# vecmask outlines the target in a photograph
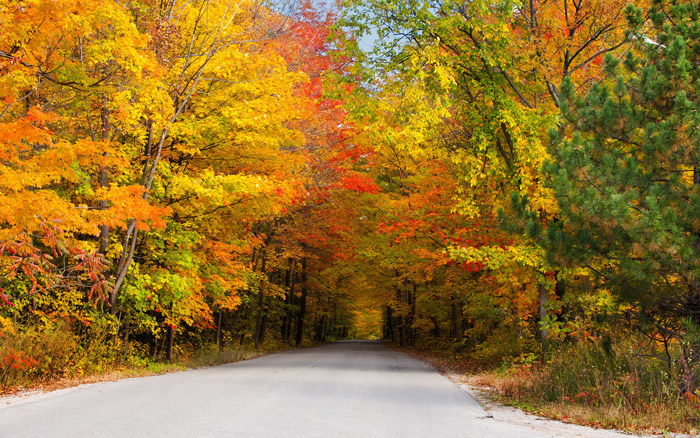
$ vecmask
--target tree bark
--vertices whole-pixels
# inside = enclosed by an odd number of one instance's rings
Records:
[[[217,352],[220,351],[221,332],[222,318],[223,310],[219,310],[218,315],[217,327],[216,336],[216,344]]]
[[[434,316],[431,318],[434,326],[433,330],[433,334],[436,339],[439,339],[441,336],[440,325],[437,317]]]
[[[119,294],[134,255],[138,233],[135,220],[130,220],[123,238],[122,247],[122,254],[118,263],[115,278],[115,282],[110,295],[110,314],[115,315],[117,311],[117,302]],[[153,126],[151,120],[148,123],[148,135],[144,151],[146,158],[143,168],[142,180],[141,182],[145,190],[142,198],[147,200],[149,191],[155,177],[155,168],[161,156],[163,144],[167,134],[167,130],[163,130],[160,140],[157,146],[155,156],[151,163],[151,156],[153,144]]]
[[[411,308],[410,319],[409,323],[410,343],[411,346],[414,346],[416,342],[417,334],[416,328],[414,327],[414,323],[416,316],[416,304],[417,286],[414,282],[412,292],[409,293]]]
[[[297,347],[301,345],[303,340],[304,323],[304,319],[306,315],[306,311],[307,287],[307,260],[305,256],[301,263],[301,284],[301,298],[299,311],[297,319],[297,323],[296,344]]]
[[[387,325],[388,336],[385,335],[385,338],[390,338],[392,342],[396,342],[396,334],[395,323],[393,314],[393,310],[391,306],[387,306],[387,311],[386,315]]]
[[[295,263],[293,259],[289,257],[289,265],[287,271],[286,269],[285,282],[287,293],[285,299],[285,314],[282,325],[282,331],[281,335],[283,340],[288,342],[291,335],[291,328],[293,316],[292,313],[292,307],[294,299],[294,271]]]
[[[265,320],[264,316],[264,285],[260,284],[259,288],[258,297],[258,309],[256,319],[255,331],[254,340],[254,347],[257,351],[262,343],[263,331],[263,324]],[[263,250],[262,257],[261,268],[260,272],[264,274],[266,269],[266,250]]]
[[[540,328],[541,347],[543,352],[547,350],[547,345],[548,329],[546,328],[545,321],[547,317],[547,313],[546,306],[548,299],[548,293],[546,285],[542,282],[543,283],[538,284],[539,294],[539,306]]]
[[[149,356],[152,360],[156,358],[157,350],[157,340],[155,334],[151,333],[149,335]]]
[[[320,342],[325,341],[325,329],[327,316],[324,313],[319,320],[316,326],[316,335],[315,337],[316,341]]]
[[[268,317],[267,313],[263,313],[260,329],[258,336],[259,336],[258,343],[259,346],[262,346],[264,343],[266,331],[268,321]]]
[[[463,332],[461,324],[462,317],[462,313],[461,304],[457,297],[452,297],[451,302],[452,324],[453,331],[453,335],[454,339],[460,340],[463,336]]]
[[[172,362],[173,358],[174,333],[173,327],[172,325],[168,325],[167,336],[167,360]]]
[[[102,131],[102,141],[107,142],[109,139],[110,124],[109,117],[109,111],[107,107],[108,102],[106,97],[102,97],[101,117]],[[105,256],[109,241],[109,225],[100,225],[100,238],[99,253]],[[105,167],[100,167],[99,174],[99,184],[101,188],[107,188],[109,183],[108,172]],[[100,210],[107,210],[108,206],[107,200],[99,200],[99,206]],[[107,151],[103,155],[108,156]]]

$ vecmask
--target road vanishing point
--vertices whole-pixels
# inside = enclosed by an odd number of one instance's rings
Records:
[[[560,424],[565,429],[542,426],[550,421],[509,421],[493,416],[463,390],[423,362],[370,341],[344,341],[313,348],[286,351],[232,364],[155,376],[88,385],[3,402],[0,408],[0,438],[146,437],[297,438],[530,438],[579,436],[590,437],[630,437],[614,432]]]

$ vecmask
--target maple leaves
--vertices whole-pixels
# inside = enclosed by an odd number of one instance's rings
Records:
[[[298,344],[312,330],[319,337],[338,330],[348,312],[336,309],[340,292],[315,285],[311,278],[324,270],[328,253],[331,261],[350,261],[353,254],[336,247],[351,244],[352,200],[381,193],[368,164],[373,148],[351,141],[358,129],[349,121],[341,99],[353,90],[339,81],[351,59],[330,54],[336,47],[327,40],[335,14],[304,3],[289,17],[256,2],[117,2],[36,0],[22,3],[0,2],[0,173],[0,221],[3,315],[41,315],[44,321],[69,315],[71,322],[88,325],[99,319],[124,338],[149,336],[152,349],[162,339],[171,358],[174,337],[215,328],[220,339],[223,324],[247,334],[253,325],[255,346],[265,341],[266,326],[283,318],[288,339],[294,330]],[[328,228],[323,222],[335,214],[339,221]],[[305,324],[305,319],[322,317],[320,325]]]

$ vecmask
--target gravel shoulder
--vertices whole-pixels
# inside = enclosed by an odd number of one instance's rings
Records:
[[[495,401],[493,395],[488,391],[470,384],[468,377],[455,373],[446,373],[445,375],[463,391],[479,402],[494,421],[513,425],[541,432],[551,437],[609,438],[630,437],[656,437],[660,435],[646,435],[632,434],[618,430],[600,429],[558,421],[531,414],[514,407],[504,405]],[[678,438],[685,438],[681,435],[672,435]]]

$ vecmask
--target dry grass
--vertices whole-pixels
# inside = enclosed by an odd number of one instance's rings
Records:
[[[551,360],[546,364],[529,362],[498,368],[485,368],[467,360],[456,358],[448,353],[424,349],[400,349],[404,352],[424,360],[444,374],[459,374],[462,380],[487,391],[494,400],[541,416],[566,422],[602,428],[611,428],[632,432],[657,433],[678,433],[696,436],[700,433],[700,405],[697,398],[684,396],[678,390],[678,382],[661,370],[631,356],[617,358],[613,363],[605,363],[589,351],[561,355],[558,360]]]
[[[261,356],[270,352],[279,351],[279,349],[275,349],[262,351],[257,351],[241,349],[235,349],[233,350],[213,351],[204,352],[197,357],[192,358],[185,361],[180,362],[185,368],[196,368],[226,364],[250,359]]]
[[[4,391],[0,392],[0,395],[12,395],[38,391],[47,392],[88,384],[117,381],[128,378],[145,377],[186,370],[219,365],[245,360],[264,355],[266,352],[246,350],[225,350],[220,352],[213,351],[204,353],[197,357],[176,361],[171,363],[165,362],[146,362],[142,365],[122,366],[118,368],[86,375],[42,380],[30,386],[11,387]]]
[[[181,371],[188,368],[175,363],[165,365],[158,367],[128,367],[95,374],[80,376],[67,377],[42,381],[30,386],[11,387],[0,393],[2,396],[13,395],[20,395],[29,392],[48,392],[77,386],[81,385],[116,381],[128,378],[152,376],[172,372]]]
[[[699,433],[697,414],[689,403],[680,400],[676,403],[663,403],[653,402],[649,404],[642,400],[638,402],[638,408],[632,410],[618,403],[602,403],[596,397],[586,394],[554,400],[547,400],[537,394],[537,390],[531,379],[546,378],[546,374],[526,376],[522,375],[505,375],[492,370],[468,377],[468,383],[486,390],[498,401],[504,404],[517,407],[531,413],[565,422],[601,428],[609,428],[631,432],[661,434],[671,432],[695,436]]]

